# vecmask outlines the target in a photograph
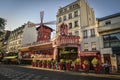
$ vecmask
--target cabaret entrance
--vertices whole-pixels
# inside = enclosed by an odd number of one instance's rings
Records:
[[[70,60],[74,61],[78,56],[78,48],[76,47],[67,47],[69,46],[65,47],[58,48],[58,61],[60,61],[60,59],[69,60]]]

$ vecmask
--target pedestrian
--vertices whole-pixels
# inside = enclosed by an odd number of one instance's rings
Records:
[[[103,65],[105,73],[108,74],[110,73],[110,65],[107,60]]]
[[[59,62],[56,61],[56,68],[58,71],[59,67]]]
[[[51,62],[51,66],[53,70],[54,68],[54,59],[52,57]]]

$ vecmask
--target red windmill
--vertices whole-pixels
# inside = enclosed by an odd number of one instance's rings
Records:
[[[40,11],[40,16],[41,22],[37,24],[35,24],[36,26],[39,25],[39,27],[37,27],[38,36],[37,37],[37,41],[50,41],[51,35],[51,31],[52,33],[53,29],[45,25],[46,24],[56,24],[56,21],[52,21],[44,23],[43,24],[44,11],[42,11],[41,13]]]

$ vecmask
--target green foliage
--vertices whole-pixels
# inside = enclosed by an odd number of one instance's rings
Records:
[[[47,63],[51,63],[51,60],[47,60]]]
[[[80,59],[78,58],[73,62],[78,65],[79,63],[80,65]]]
[[[60,63],[64,63],[66,61],[64,59],[60,59]]]
[[[6,24],[6,20],[4,18],[0,18],[0,28],[4,29]]]
[[[97,58],[93,58],[92,63],[93,65],[97,65],[98,63],[98,62]]]
[[[86,65],[89,65],[89,61],[88,60],[84,60],[84,62],[82,62]]]
[[[47,60],[44,60],[41,62],[46,63],[47,63]]]
[[[66,60],[66,63],[71,64],[72,62],[72,60]]]
[[[33,58],[32,62],[36,62],[36,59]]]

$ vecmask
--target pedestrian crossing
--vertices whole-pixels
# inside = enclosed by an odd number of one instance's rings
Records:
[[[50,80],[50,78],[46,76],[33,74],[31,73],[24,72],[15,70],[8,68],[0,68],[0,74],[4,76],[5,76],[11,80]]]

